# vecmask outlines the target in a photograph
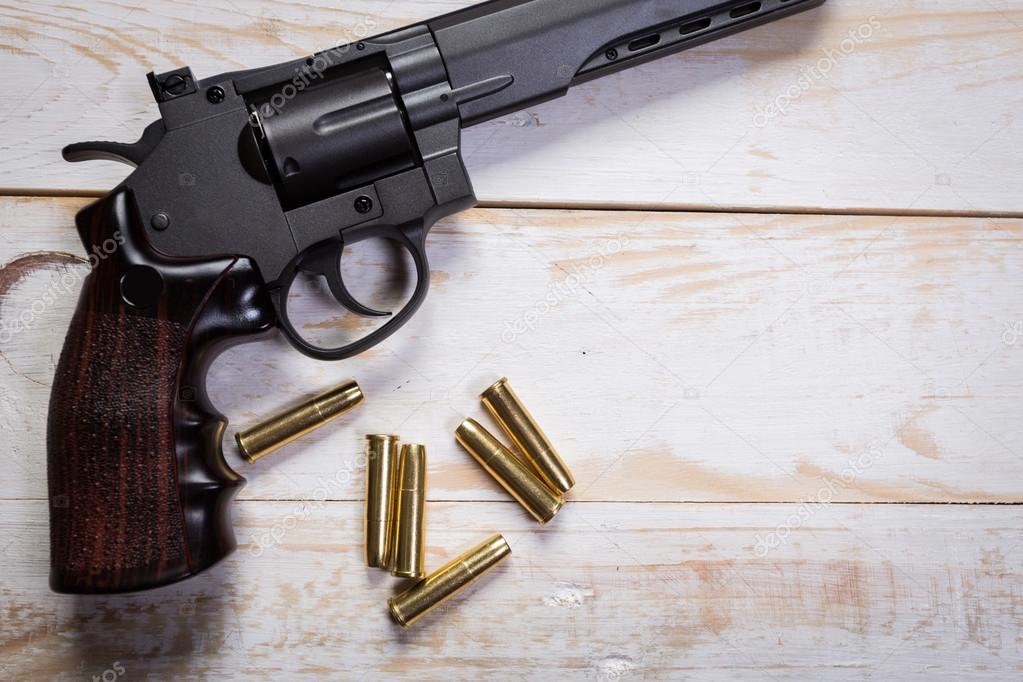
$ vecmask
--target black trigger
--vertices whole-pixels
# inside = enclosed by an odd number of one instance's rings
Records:
[[[323,276],[327,281],[330,290],[335,299],[344,307],[355,314],[367,317],[385,317],[392,316],[391,312],[379,311],[366,306],[354,298],[345,285],[341,270],[338,245],[321,249],[304,259],[301,266],[302,270],[309,273]]]
[[[348,290],[340,273],[339,266],[336,276],[329,274],[325,274],[330,289],[336,300],[353,313],[367,317],[387,317],[393,314],[390,312],[379,311],[368,307],[355,299]]]
[[[64,160],[71,162],[76,162],[102,160],[112,160],[136,167],[140,165],[155,149],[163,137],[166,130],[162,121],[157,121],[147,127],[139,141],[130,144],[104,141],[94,141],[72,144],[65,147],[62,153]]]

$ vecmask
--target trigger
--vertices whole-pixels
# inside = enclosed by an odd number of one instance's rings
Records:
[[[392,312],[379,311],[368,307],[355,299],[348,290],[345,284],[338,264],[336,274],[328,274],[324,273],[331,291],[338,302],[353,313],[367,317],[387,317],[392,315]]]
[[[332,245],[318,249],[302,261],[301,269],[309,274],[320,275],[326,279],[331,292],[335,299],[344,307],[355,314],[367,317],[387,317],[393,314],[389,312],[379,311],[366,306],[354,298],[345,285],[341,269],[338,245]]]

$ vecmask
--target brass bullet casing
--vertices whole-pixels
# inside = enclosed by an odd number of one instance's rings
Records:
[[[254,463],[291,442],[325,425],[335,418],[349,411],[364,401],[364,396],[356,381],[349,381],[292,409],[275,416],[252,428],[236,434],[236,440],[243,456],[250,463]]]
[[[394,527],[396,519],[396,482],[399,463],[399,437],[388,435],[366,435],[367,473],[366,478],[365,551],[366,566],[390,570],[394,541]]]
[[[394,621],[406,629],[430,611],[458,594],[493,568],[511,554],[511,549],[503,537],[498,534],[466,553],[453,560],[404,592],[388,600],[390,613]]]
[[[424,562],[425,558],[424,543],[425,506],[426,490],[426,449],[424,445],[408,444],[402,445],[397,480],[397,489],[396,518],[392,568],[392,575],[399,577],[420,578],[425,575]]]
[[[481,401],[526,460],[552,489],[561,494],[566,493],[576,484],[572,474],[553,446],[509,385],[507,378],[502,378],[485,391],[480,397]]]
[[[534,473],[482,426],[473,419],[467,419],[456,429],[456,439],[540,524],[545,525],[558,513],[564,504],[564,500],[552,490]]]

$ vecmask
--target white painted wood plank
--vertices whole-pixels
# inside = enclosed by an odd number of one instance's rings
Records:
[[[228,459],[250,479],[244,496],[259,499],[309,499],[324,487],[329,499],[361,499],[360,437],[368,432],[395,432],[430,446],[432,499],[506,499],[455,444],[451,435],[461,416],[483,414],[475,395],[500,375],[508,375],[559,447],[579,481],[573,497],[586,500],[685,501],[796,501],[824,496],[847,501],[1021,501],[1023,326],[1018,305],[1023,296],[1023,221],[1008,220],[479,210],[440,225],[430,240],[435,271],[432,299],[407,329],[368,355],[338,365],[303,359],[281,339],[236,348],[216,362],[209,380],[214,403],[241,428],[283,406],[351,376],[360,380],[368,403],[348,417],[254,467],[241,464],[229,439]],[[67,254],[80,252],[70,223],[81,199],[0,200],[0,320],[14,332],[1,346],[0,426],[6,447],[0,450],[0,497],[45,498],[45,422],[51,376],[76,299],[59,291]],[[297,302],[305,318],[335,333],[348,325],[331,306],[305,294]],[[371,250],[354,254],[362,273],[370,272],[386,253]]]
[[[1022,143],[1023,4],[1016,0],[921,2],[914,0],[831,0],[822,9],[585,86],[566,99],[529,110],[466,132],[466,153],[481,199],[493,202],[692,207],[724,207],[1023,212],[1023,161],[1017,152]],[[0,3],[0,78],[10,94],[0,105],[4,135],[0,166],[0,188],[107,191],[124,175],[122,167],[104,163],[73,166],[60,161],[59,148],[71,142],[96,138],[134,139],[156,115],[143,74],[189,64],[199,76],[278,62],[468,5],[466,0],[331,1],[214,0],[202,2],[108,0],[79,5],[39,0]]]
[[[789,540],[762,556],[757,541],[800,511],[792,505],[573,504],[543,531],[507,503],[431,503],[428,510],[428,564],[433,567],[495,531],[504,532],[514,552],[508,561],[470,592],[404,635],[387,619],[385,602],[400,583],[361,566],[361,506],[351,502],[314,506],[274,544],[256,553],[251,539],[283,527],[296,512],[296,502],[247,502],[237,508],[242,550],[206,575],[151,594],[102,598],[65,598],[48,593],[45,503],[0,502],[1,677],[20,679],[87,679],[122,666],[125,679],[250,679],[261,676],[291,679],[412,677],[429,680],[477,678],[640,679],[1010,679],[1019,676],[1023,659],[1019,529],[1023,519],[1019,507],[852,505],[824,508],[790,531]]]

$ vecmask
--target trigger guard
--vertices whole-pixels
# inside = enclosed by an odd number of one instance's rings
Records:
[[[420,309],[428,294],[430,281],[430,269],[425,247],[426,226],[419,223],[399,228],[392,228],[378,235],[399,242],[412,256],[417,271],[417,284],[412,297],[400,311],[392,315],[388,322],[361,339],[346,345],[334,348],[325,348],[314,345],[301,336],[291,321],[288,312],[288,295],[300,270],[297,266],[281,284],[270,289],[269,293],[278,317],[279,327],[291,344],[303,354],[316,360],[335,361],[352,358],[378,345],[396,332]]]

